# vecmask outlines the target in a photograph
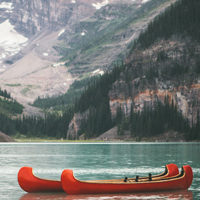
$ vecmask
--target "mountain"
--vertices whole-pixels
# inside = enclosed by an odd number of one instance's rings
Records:
[[[8,0],[0,3],[0,28],[1,32],[0,51],[0,86],[13,94],[11,95],[26,107],[28,103],[32,103],[38,96],[42,97],[53,96],[63,94],[68,90],[70,85],[76,80],[81,78],[90,76],[96,73],[102,73],[108,70],[112,69],[112,63],[125,58],[127,49],[130,43],[133,39],[138,37],[139,33],[147,27],[148,22],[161,12],[172,3],[176,0],[148,0],[150,1],[138,0],[133,1],[127,0],[104,0],[99,2],[98,0],[38,0]]]
[[[23,119],[17,119],[13,120],[3,117],[2,123],[3,132],[18,133],[22,134],[26,137],[41,137],[77,139],[81,137],[85,139],[98,137],[102,134],[113,128],[117,131],[118,136],[128,135],[133,139],[140,140],[144,137],[155,137],[165,132],[170,141],[171,137],[183,137],[187,140],[196,140],[200,139],[199,91],[200,87],[200,65],[199,52],[200,46],[199,25],[200,17],[199,13],[200,3],[198,0],[191,1],[185,0],[178,0],[158,15],[141,29],[140,34],[127,45],[125,55],[125,62],[122,61],[123,56],[111,65],[107,66],[107,71],[100,68],[96,68],[95,73],[90,74],[89,68],[85,66],[85,68],[79,66],[78,59],[89,59],[90,53],[96,61],[96,58],[93,53],[97,49],[108,44],[113,33],[116,35],[118,28],[121,31],[128,28],[134,17],[130,14],[130,21],[127,17],[122,23],[114,24],[109,24],[109,28],[101,29],[99,31],[104,30],[99,38],[98,32],[93,32],[89,37],[90,41],[83,39],[79,41],[79,36],[87,36],[86,31],[81,32],[78,28],[78,23],[74,25],[78,29],[77,33],[84,33],[82,34],[69,34],[70,42],[61,47],[58,43],[52,47],[63,54],[61,60],[63,69],[68,69],[74,79],[86,77],[103,71],[102,75],[94,78],[83,90],[80,86],[78,91],[82,90],[80,96],[66,103],[68,107],[64,112],[47,114],[44,118],[23,116]],[[141,0],[139,6],[136,10],[139,12],[133,24],[137,24],[138,15],[141,15],[142,20],[146,20],[147,15],[158,12],[159,5],[163,8],[170,2],[158,1],[154,0],[143,4]],[[102,10],[108,6],[106,5],[93,15],[104,16],[101,12],[106,13],[106,17],[117,16],[116,13],[111,15]],[[62,30],[59,35],[59,39],[63,41],[67,40],[66,30]],[[104,19],[97,24],[102,27]],[[54,64],[52,69],[57,70],[57,65]],[[61,101],[56,105],[61,105],[66,102]],[[144,12],[146,8],[146,14],[142,15],[142,9]],[[125,12],[129,12],[124,5]],[[8,85],[19,87],[20,85]],[[11,126],[3,126],[5,123]],[[74,84],[72,88],[77,88]],[[126,35],[121,38],[125,39]],[[65,96],[69,97],[70,93]],[[116,47],[114,43],[112,47]],[[107,57],[111,57],[110,53]],[[87,27],[90,27],[87,22]],[[26,90],[27,93],[31,90]]]
[[[169,7],[164,13],[156,17],[153,21],[149,23],[147,29],[139,34],[138,39],[134,41],[129,53],[124,64],[120,67],[116,78],[112,80],[113,71],[110,75],[109,81],[103,88],[108,88],[108,94],[100,93],[102,88],[97,84],[88,89],[87,93],[83,95],[79,102],[77,111],[88,113],[81,116],[76,114],[70,124],[67,136],[73,138],[85,133],[86,137],[98,136],[113,126],[118,124],[118,134],[123,135],[126,130],[134,137],[142,137],[150,135],[156,135],[168,130],[173,129],[180,132],[185,133],[186,139],[190,140],[200,138],[199,132],[200,124],[199,116],[200,88],[200,70],[199,49],[200,45],[199,24],[200,16],[198,10],[200,7],[200,1],[191,1],[183,0],[177,2]],[[84,105],[81,103],[90,99],[94,99],[88,104]],[[81,126],[78,125],[80,120],[82,120]],[[98,93],[102,94],[97,98]],[[106,77],[101,77],[107,81]]]

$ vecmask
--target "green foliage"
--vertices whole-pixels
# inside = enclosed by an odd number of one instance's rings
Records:
[[[95,109],[90,108],[89,111],[89,115],[88,113],[87,118],[84,118],[81,123],[81,128],[80,132],[81,134],[84,133],[85,135],[85,139],[96,137],[110,129],[113,126],[111,118],[111,114],[109,106],[109,104],[105,99],[104,103],[103,101],[100,106],[99,106]]]
[[[69,123],[72,119],[73,113],[71,110],[67,110],[69,111],[62,114],[64,115],[60,116],[55,114],[49,114],[44,117],[46,118],[31,116],[23,116],[23,118],[13,119],[15,120],[10,120],[10,124],[14,127],[14,130],[12,135],[16,133],[23,135],[27,138],[35,137],[42,138],[55,138],[59,139],[64,137],[65,139],[68,128]],[[8,132],[7,133],[5,129],[5,133],[9,135]],[[3,129],[0,125],[0,130]]]
[[[122,63],[122,66],[116,66],[111,73],[106,72],[105,74],[98,79],[95,79],[92,84],[89,84],[87,88],[82,94],[80,98],[75,102],[75,112],[84,112],[90,107],[95,107],[93,108],[101,107],[101,104],[104,103],[109,103],[108,93],[111,86],[119,77],[119,75],[123,70],[124,72],[124,66]]]
[[[160,101],[155,104],[153,109],[145,105],[143,111],[140,113],[134,113],[132,109],[132,111],[130,117],[131,131],[131,135],[133,135],[136,137],[150,136],[154,136],[163,133],[168,130],[173,129],[173,130],[187,133],[190,129],[190,127],[188,123],[184,118],[181,113],[177,112],[177,108],[172,101],[169,105],[168,98],[167,96],[165,99],[165,105],[163,105]]]
[[[69,107],[66,112],[61,115],[51,114],[48,113],[45,118],[37,117],[29,117],[23,116],[23,118],[11,119],[2,114],[0,116],[0,130],[4,132],[9,135],[16,135],[16,133],[23,135],[28,138],[30,137],[47,138],[61,138],[61,137],[65,138],[68,128],[69,123],[73,117],[75,112],[85,112],[90,107],[89,113],[87,119],[83,120],[81,126],[81,133],[85,133],[85,138],[89,138],[97,136],[106,131],[114,125],[111,119],[111,114],[109,104],[108,92],[111,85],[119,78],[119,74],[125,69],[123,64],[120,66],[116,66],[111,73],[106,73],[99,78],[92,78],[93,83],[88,82],[88,85],[83,92],[80,97],[76,102],[74,106]],[[82,86],[81,82],[75,82],[73,86],[80,89]]]
[[[144,70],[139,62],[133,70],[134,74],[130,74],[127,69],[132,67],[131,64],[127,65],[116,66],[111,73],[106,73],[99,78],[95,78],[74,83],[66,94],[58,97],[48,98],[43,99],[39,98],[35,101],[33,105],[42,108],[49,108],[53,106],[60,106],[67,105],[67,110],[62,115],[50,114],[46,115],[45,118],[35,117],[25,117],[17,119],[11,119],[0,112],[0,130],[9,135],[24,135],[24,137],[57,138],[65,137],[66,135],[69,123],[76,112],[87,113],[87,116],[82,120],[80,134],[84,134],[86,139],[96,137],[103,133],[114,126],[118,124],[118,134],[123,136],[125,129],[130,128],[132,136],[133,134],[139,142],[143,136],[154,136],[170,129],[186,133],[187,140],[200,139],[200,121],[199,110],[197,113],[196,123],[190,128],[188,121],[183,118],[182,114],[178,112],[177,108],[173,102],[168,103],[168,97],[166,97],[164,105],[158,101],[153,107],[144,106],[144,110],[140,113],[134,113],[132,107],[130,117],[130,121],[124,118],[120,105],[118,108],[116,118],[112,119],[110,110],[108,93],[113,83],[120,77],[120,73],[125,74],[125,80],[127,84],[131,81],[133,77],[140,77],[141,85],[145,86],[147,80],[151,81],[161,73],[161,77],[178,77],[188,73],[188,67],[183,63],[176,60],[171,66],[167,65],[158,71],[158,68],[152,65],[150,60],[148,70]],[[148,47],[160,38],[169,38],[174,34],[181,35],[182,37],[189,36],[198,42],[200,40],[199,33],[200,27],[199,23],[200,16],[199,12],[200,2],[196,0],[191,1],[185,0],[178,0],[175,4],[170,6],[164,13],[155,18],[155,20],[149,24],[147,30],[141,33],[138,39],[133,41],[133,48],[138,45],[142,48]],[[81,42],[77,42],[78,39],[77,34],[75,42],[79,45],[70,44],[74,47],[68,55],[69,62],[73,61],[77,55],[77,49],[81,49],[82,52],[88,51],[87,53],[93,49],[99,49],[98,46],[107,43],[111,40],[113,34],[115,34],[120,30],[127,28],[132,23],[144,15],[146,9],[152,9],[156,1],[158,5],[162,3],[166,0],[151,1],[140,8],[136,14],[130,16],[123,21],[113,22],[104,29],[99,29],[102,21],[93,26],[91,22],[81,24],[94,30],[91,33],[82,37]],[[166,61],[167,55],[163,50],[157,54],[157,61]],[[200,74],[200,63],[197,59],[196,64],[195,72]],[[8,98],[9,94],[5,91],[0,90],[1,95]],[[95,35],[95,30],[100,30]],[[109,14],[116,15],[116,12]],[[146,79],[144,77],[146,74]]]
[[[21,84],[5,84],[6,86],[15,87],[21,86]]]
[[[162,78],[163,77],[167,77],[166,76],[173,78],[171,77],[177,77],[181,75],[187,74],[189,69],[189,67],[183,63],[181,63],[174,61],[176,62],[173,62],[170,66],[166,65],[163,69],[161,73]]]
[[[10,93],[9,93],[5,90],[1,90],[1,87],[0,89],[0,113],[3,113],[7,115],[13,115],[20,114],[24,111],[23,110],[24,107],[15,100],[12,99]]]
[[[12,119],[5,115],[6,114],[0,113],[0,131],[2,131],[2,132],[7,134],[8,135],[14,135],[16,134],[16,130]]]
[[[2,96],[6,98],[11,98],[10,93],[9,93],[5,90],[1,90],[1,86],[0,88],[0,96]]]
[[[158,67],[151,67],[151,65],[146,74],[146,77],[148,81],[152,81],[155,77],[158,77]]]
[[[148,27],[146,31],[140,33],[140,34],[137,41],[137,45],[138,45],[143,49],[147,48],[160,38],[164,38],[167,39],[176,34],[177,35],[181,35],[182,37],[189,36],[195,41],[198,42],[200,41],[200,32],[199,34],[200,26],[200,22],[199,24],[200,16],[200,11],[199,13],[200,5],[200,1],[198,0],[190,0],[192,1],[184,0],[179,0],[173,4],[163,13],[155,17],[155,19],[148,24]],[[132,51],[135,47],[134,45],[131,50]]]
[[[75,103],[75,112],[85,112],[90,107],[88,116],[82,120],[80,134],[85,134],[85,139],[92,138],[90,137],[98,136],[113,127],[116,123],[116,121],[111,119],[111,113],[109,104],[109,100],[108,93],[111,86],[119,77],[120,73],[125,70],[125,66],[123,64],[120,66],[116,66],[111,73],[106,73],[101,77],[97,80],[94,81],[93,84],[89,85],[85,91],[81,96],[79,100]],[[119,117],[120,118],[121,118],[118,113],[117,117],[118,116],[117,120],[120,121]]]
[[[22,114],[23,110],[24,107],[16,101],[15,100],[11,100],[1,99],[0,97],[0,112],[8,115],[9,114],[14,114],[12,115],[18,114]]]
[[[167,59],[168,57],[165,51],[163,50],[159,52],[158,51],[157,60],[158,61],[163,61]]]
[[[186,137],[186,138],[188,141],[193,140],[200,140],[200,117],[199,110],[197,110],[196,120],[196,124],[192,124],[192,128],[187,132]]]
[[[197,74],[200,74],[200,57],[196,62],[196,66],[195,71]]]

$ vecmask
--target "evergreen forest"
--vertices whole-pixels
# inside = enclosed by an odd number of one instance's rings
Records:
[[[141,112],[134,112],[133,105],[131,111],[130,116],[124,116],[120,106],[117,110],[116,116],[112,118],[109,102],[109,98],[108,94],[114,84],[123,74],[128,85],[134,79],[139,77],[140,81],[143,85],[150,84],[155,81],[155,78],[165,78],[166,80],[177,79],[181,79],[183,83],[187,73],[191,75],[187,80],[189,82],[192,78],[200,75],[200,60],[198,56],[191,55],[195,67],[191,68],[185,64],[184,59],[181,62],[178,60],[171,62],[170,67],[164,66],[161,70],[158,63],[169,59],[165,51],[160,51],[157,56],[157,60],[154,66],[151,62],[148,69],[144,70],[140,64],[135,65],[131,63],[124,64],[123,62],[114,66],[112,71],[108,71],[103,75],[99,77],[94,77],[75,82],[66,94],[58,97],[54,97],[38,98],[32,105],[38,107],[45,109],[52,107],[62,107],[62,114],[55,112],[47,113],[44,118],[35,116],[31,117],[23,116],[18,118],[12,119],[3,112],[0,113],[0,131],[12,136],[17,135],[23,135],[27,137],[54,138],[66,138],[69,124],[75,113],[87,113],[81,122],[81,127],[77,136],[84,134],[84,138],[88,139],[97,137],[114,126],[118,126],[118,134],[123,135],[125,130],[129,130],[132,136],[137,137],[139,141],[143,136],[153,136],[161,134],[168,130],[174,130],[185,134],[187,140],[200,140],[200,118],[199,111],[193,116],[195,123],[190,124],[178,110],[174,102],[167,95],[163,104],[159,100],[151,107],[145,105]],[[190,1],[186,0],[179,0],[168,8],[165,12],[156,17],[148,26],[146,30],[139,35],[138,39],[133,42],[130,51],[130,55],[136,48],[145,49],[161,38],[168,39],[174,35],[177,35],[182,38],[190,37],[196,43],[200,43],[200,0],[194,0]],[[1,96],[9,98],[7,92],[0,90]],[[130,74],[130,69],[135,72]],[[2,100],[0,98],[0,106]]]
[[[7,90],[2,90],[0,86],[0,96],[7,98],[11,99],[9,98],[11,98],[10,93],[7,92]]]
[[[168,8],[165,11],[165,12],[155,17],[154,20],[149,23],[147,28],[148,29],[143,32],[141,32],[137,40],[134,41],[134,45],[132,46],[131,51],[137,46],[135,45],[139,45],[141,49],[143,49],[147,48],[160,38],[167,39],[168,39],[173,35],[177,35],[182,37],[183,38],[188,37],[188,36],[192,38],[192,40],[196,42],[200,42],[200,14],[199,9],[200,5],[200,1],[196,0],[189,1],[187,0],[180,0],[178,1],[177,1]]]
[[[2,113],[8,116],[9,115],[13,115],[22,114],[23,110],[24,107],[10,96],[12,95],[6,91],[8,90],[1,90],[1,87],[0,89],[0,113]]]
[[[80,97],[82,93],[88,85],[94,82],[94,79],[98,79],[99,76],[94,76],[87,78],[86,78],[79,80],[75,80],[75,82],[70,85],[70,87],[66,93],[62,95],[50,97],[45,97],[43,98],[39,97],[33,102],[32,106],[40,108],[46,110],[46,109],[50,109],[52,106],[54,111],[60,111],[58,110],[66,111],[68,107],[72,106],[76,100],[76,99],[80,98]]]

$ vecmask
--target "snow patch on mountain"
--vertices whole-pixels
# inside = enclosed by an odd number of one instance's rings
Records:
[[[58,37],[64,33],[65,31],[65,29],[63,29],[59,32]]]
[[[96,2],[98,3],[93,3],[92,6],[93,6],[97,9],[99,9],[104,6],[108,4],[109,2],[109,0],[103,0],[103,2],[102,3]]]
[[[145,3],[151,0],[143,0],[142,4],[143,3]]]
[[[13,25],[10,24],[9,19],[8,19],[1,23],[0,26],[0,61],[8,56],[13,55],[14,55],[20,51],[21,47],[25,46],[27,41],[29,39],[20,34],[15,30]]]
[[[6,9],[11,10],[15,7],[12,7],[12,4],[14,3],[8,2],[2,2],[0,5],[0,9]]]
[[[105,72],[99,69],[96,70],[91,73],[94,74],[98,74],[103,75],[104,73]]]

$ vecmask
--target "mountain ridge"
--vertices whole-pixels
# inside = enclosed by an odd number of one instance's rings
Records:
[[[10,23],[14,24],[17,31],[24,34],[29,38],[29,44],[24,47],[17,55],[6,57],[1,65],[2,73],[0,75],[0,84],[2,88],[12,93],[12,96],[23,104],[32,103],[38,96],[42,97],[58,95],[64,94],[68,90],[70,85],[77,79],[87,76],[91,76],[92,72],[97,70],[101,71],[105,71],[112,68],[111,63],[116,60],[118,54],[124,51],[120,59],[124,57],[126,47],[132,38],[137,36],[140,32],[140,28],[133,34],[130,30],[123,40],[124,35],[123,32],[118,35],[112,36],[116,47],[112,50],[113,46],[110,43],[96,48],[97,51],[92,51],[95,49],[88,49],[82,56],[79,52],[77,58],[72,60],[70,66],[67,60],[58,61],[64,56],[60,53],[66,52],[59,50],[63,48],[73,48],[73,41],[78,42],[77,38],[87,37],[87,35],[82,28],[77,32],[76,27],[80,21],[81,24],[84,20],[92,20],[91,15],[97,11],[101,15],[102,10],[107,10],[113,16],[119,16],[119,11],[109,11],[109,6],[114,9],[116,4],[119,10],[120,6],[127,8],[126,4],[137,7],[145,5],[142,0],[138,0],[134,2],[126,1],[109,1],[109,4],[103,6],[97,10],[91,3],[98,4],[99,1],[76,1],[76,3],[69,1],[66,2],[53,0],[47,2],[43,0],[40,1],[10,1],[11,4],[9,12],[5,12],[5,8],[3,9],[4,15],[2,15],[1,20],[10,18]],[[167,6],[174,0],[165,2],[156,12],[150,17],[153,17]],[[69,16],[65,22],[59,17],[66,9]],[[115,28],[115,19],[104,19],[103,25],[111,22]],[[149,1],[150,5],[157,5],[153,2]],[[63,62],[67,63],[67,68],[63,66]],[[59,22],[59,19],[64,24],[64,28]],[[19,10],[22,5],[25,10]],[[58,24],[53,23],[58,19]],[[142,23],[147,25],[147,20]],[[7,85],[18,85],[13,87]],[[38,34],[33,36],[33,32]],[[86,35],[80,35],[84,32]],[[65,38],[65,34],[69,35]],[[72,51],[72,56],[72,59],[74,55]],[[126,37],[131,37],[127,40]],[[80,52],[80,49],[75,51]]]

